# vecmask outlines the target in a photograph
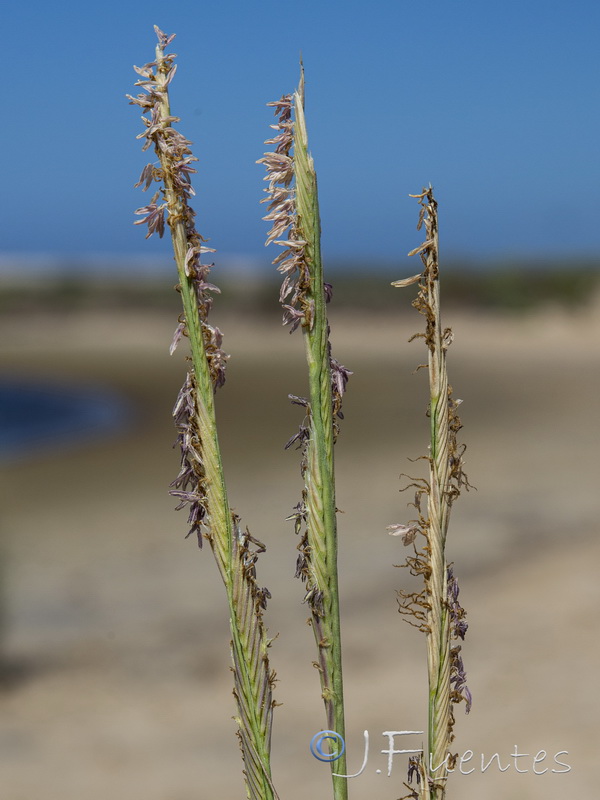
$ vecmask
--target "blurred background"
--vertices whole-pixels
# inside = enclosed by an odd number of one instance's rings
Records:
[[[3,800],[99,800],[108,794],[153,800],[242,796],[241,763],[236,742],[224,594],[208,547],[200,553],[166,490],[179,469],[170,412],[185,372],[185,351],[167,355],[180,307],[169,241],[145,238],[132,213],[150,199],[132,187],[151,154],[141,152],[139,114],[125,99],[136,77],[131,67],[153,60],[155,24],[178,35],[172,47],[179,56],[171,103],[200,160],[195,181],[199,229],[217,249],[213,279],[221,288],[212,317],[231,356],[226,386],[217,395],[225,467],[233,506],[268,550],[259,560],[259,580],[273,595],[267,614],[277,683],[273,770],[281,798],[329,797],[329,768],[312,758],[307,744],[324,723],[301,584],[293,578],[297,543],[287,517],[302,492],[298,453],[282,449],[302,419],[286,395],[306,392],[302,338],[281,328],[274,247],[265,251],[260,159],[273,117],[264,104],[294,89],[301,50],[306,68],[309,135],[319,179],[325,265],[335,291],[330,313],[334,355],[352,371],[337,452],[340,560],[350,770],[361,767],[364,729],[371,739],[368,767],[351,782],[352,797],[394,800],[405,793],[406,756],[397,755],[389,778],[383,731],[426,729],[425,641],[397,613],[396,590],[414,586],[400,565],[406,552],[384,528],[411,517],[400,473],[421,474],[428,437],[426,373],[414,369],[427,358],[422,342],[407,340],[424,325],[411,304],[414,289],[392,290],[388,283],[420,269],[406,253],[422,241],[413,194],[431,181],[440,205],[443,315],[456,337],[449,354],[450,379],[459,398],[471,490],[454,507],[448,543],[471,628],[462,651],[475,704],[468,718],[457,708],[456,751],[474,751],[474,773],[454,776],[448,797],[544,800],[592,792],[598,735],[598,491],[600,292],[599,168],[597,150],[598,5],[591,2],[304,2],[300,8],[270,2],[107,3],[97,5],[28,3],[3,11],[8,69],[0,250],[0,470],[0,770]],[[495,752],[508,770],[480,769]],[[395,747],[420,747],[418,735]]]

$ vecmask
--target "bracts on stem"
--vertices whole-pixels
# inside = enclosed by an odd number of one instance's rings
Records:
[[[331,298],[331,285],[324,283],[320,247],[320,225],[316,175],[312,158],[309,154],[304,109],[304,74],[302,69],[299,90],[271,104],[279,121],[272,127],[277,134],[265,143],[275,145],[275,150],[260,160],[266,167],[268,215],[264,218],[272,224],[266,243],[274,242],[285,249],[274,261],[283,277],[280,298],[284,311],[284,324],[290,324],[292,331],[300,327],[304,338],[309,375],[310,397],[304,398],[290,396],[291,401],[304,409],[304,421],[286,446],[296,443],[302,451],[301,470],[305,485],[301,499],[290,518],[294,520],[296,533],[301,535],[296,573],[306,585],[305,601],[309,606],[318,655],[315,665],[319,672],[328,728],[344,737],[344,716],[337,559],[337,538],[333,447],[337,435],[343,395],[350,372],[331,356],[326,306]],[[334,798],[344,800],[347,796],[346,767],[343,756],[332,764]]]
[[[156,181],[160,186],[148,205],[135,212],[144,216],[137,224],[147,223],[149,236],[156,232],[162,237],[165,229],[165,217],[170,230],[178,273],[183,309],[171,348],[172,353],[183,336],[190,341],[191,365],[173,411],[181,453],[181,470],[172,484],[171,494],[179,500],[178,508],[189,507],[189,534],[196,533],[200,547],[204,538],[209,542],[226,589],[231,624],[234,691],[238,709],[238,732],[244,763],[247,794],[250,800],[272,800],[277,797],[271,780],[270,753],[274,673],[270,670],[267,651],[270,644],[262,618],[269,592],[257,585],[255,563],[264,546],[241,528],[239,518],[230,510],[224,478],[217,432],[214,402],[214,391],[224,383],[227,357],[221,349],[222,336],[219,330],[208,323],[213,293],[219,290],[207,280],[211,266],[201,262],[201,255],[211,251],[195,227],[195,214],[188,202],[193,193],[189,174],[196,172],[189,141],[172,127],[179,119],[170,113],[168,87],[175,73],[174,55],[164,52],[173,39],[155,26],[158,42],[154,61],[135,69],[141,79],[135,83],[145,92],[129,99],[131,103],[141,107],[145,130],[137,137],[145,139],[144,150],[153,147],[158,161],[145,167],[137,185],[146,190]]]
[[[392,286],[403,287],[418,282],[419,290],[413,305],[426,318],[426,331],[411,338],[424,338],[428,351],[430,439],[428,479],[410,478],[415,493],[414,506],[419,517],[405,525],[391,525],[388,529],[391,534],[401,536],[405,545],[414,548],[405,563],[412,575],[422,577],[425,587],[419,592],[399,591],[400,612],[414,625],[426,634],[429,686],[428,729],[428,747],[424,759],[411,764],[410,776],[415,775],[420,786],[414,797],[444,800],[448,772],[455,758],[450,752],[454,725],[453,704],[465,700],[467,714],[470,709],[471,699],[457,639],[464,639],[467,628],[464,610],[458,600],[458,585],[451,565],[446,563],[445,548],[451,506],[463,487],[469,489],[469,484],[463,470],[464,447],[457,444],[457,433],[462,427],[456,410],[461,401],[454,400],[446,369],[446,352],[452,341],[452,331],[441,327],[440,310],[437,204],[430,187],[416,196],[420,205],[418,229],[425,226],[425,242],[408,255],[421,255],[424,271],[410,278],[394,282]],[[426,511],[422,511],[422,496],[427,498]]]

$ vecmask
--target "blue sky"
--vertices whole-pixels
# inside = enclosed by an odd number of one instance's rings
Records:
[[[102,4],[13,2],[1,13],[5,38],[2,221],[0,254],[50,253],[58,257],[168,254],[168,241],[145,240],[142,228],[132,226],[134,208],[145,204],[146,195],[132,188],[147,160],[134,136],[141,130],[138,111],[124,99],[136,79],[131,65],[153,60],[155,24],[177,36],[172,48],[178,55],[179,69],[171,91],[173,112],[183,119],[178,128],[193,141],[200,172],[196,177],[198,228],[221,254],[270,260],[277,253],[264,250],[263,169],[254,162],[262,156],[272,117],[265,104],[296,87],[300,50],[306,66],[309,139],[319,178],[324,253],[329,259],[400,259],[421,240],[415,229],[416,204],[407,197],[431,181],[439,200],[442,246],[445,254],[475,263],[505,256],[597,256],[600,252],[600,161],[598,157],[600,110],[598,102],[600,6],[596,0],[477,0],[304,1],[299,3],[208,0],[169,2],[104,0]]]

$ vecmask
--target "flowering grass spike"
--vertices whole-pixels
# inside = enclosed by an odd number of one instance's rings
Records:
[[[310,619],[317,646],[318,659],[315,665],[319,672],[328,728],[344,738],[344,712],[337,561],[337,534],[333,447],[339,430],[337,420],[342,418],[342,399],[350,372],[331,356],[326,306],[332,295],[331,286],[324,282],[320,246],[320,226],[316,174],[309,152],[304,110],[304,73],[302,69],[299,90],[270,104],[279,120],[272,127],[277,134],[265,143],[275,145],[275,152],[268,153],[260,160],[266,167],[268,213],[264,218],[272,224],[266,243],[274,242],[285,249],[273,262],[283,277],[280,298],[284,311],[283,320],[293,331],[301,327],[305,344],[309,375],[310,398],[289,397],[304,410],[304,421],[286,446],[297,444],[302,450],[301,469],[305,484],[301,499],[290,518],[294,520],[296,533],[301,535],[296,574],[305,583],[304,601],[310,606]],[[346,800],[347,793],[346,761],[344,754],[332,764],[334,800]]]
[[[211,266],[203,263],[201,257],[210,250],[195,226],[195,213],[188,204],[194,193],[190,177],[195,171],[190,142],[172,127],[180,119],[171,115],[168,88],[175,74],[174,54],[164,53],[175,36],[168,36],[155,26],[158,41],[155,60],[135,69],[140,77],[136,84],[144,90],[135,97],[129,96],[131,103],[141,107],[145,130],[137,137],[145,140],[143,150],[153,148],[158,161],[145,166],[137,185],[146,190],[156,181],[160,186],[148,205],[135,212],[143,217],[135,223],[148,225],[148,235],[164,233],[166,223],[170,230],[178,273],[183,309],[171,346],[171,354],[183,336],[190,341],[191,365],[173,410],[181,453],[181,470],[171,486],[171,493],[179,502],[178,508],[189,507],[189,534],[196,533],[200,547],[204,538],[209,542],[226,589],[229,611],[238,732],[244,763],[247,795],[250,800],[274,800],[277,796],[271,780],[270,755],[274,673],[270,670],[267,651],[270,645],[263,622],[263,611],[270,593],[256,583],[256,559],[265,547],[241,527],[239,517],[230,510],[223,472],[215,416],[214,393],[224,383],[227,357],[221,348],[223,334],[208,322],[213,296],[218,290],[208,279]]]
[[[400,536],[405,546],[412,546],[413,554],[407,557],[405,563],[412,575],[422,577],[425,586],[421,592],[399,592],[400,612],[427,636],[429,691],[428,718],[428,749],[423,759],[410,759],[409,780],[416,776],[419,789],[411,795],[420,800],[444,800],[448,773],[457,758],[450,753],[454,723],[453,705],[464,700],[468,714],[471,706],[471,696],[466,684],[466,676],[457,640],[464,640],[467,627],[464,610],[458,600],[459,590],[452,566],[446,562],[445,547],[451,507],[463,487],[469,489],[469,484],[463,470],[464,445],[457,445],[457,433],[462,427],[456,410],[461,401],[454,400],[446,369],[446,353],[453,339],[451,329],[441,327],[440,310],[437,204],[430,186],[417,196],[420,206],[418,228],[425,227],[425,242],[411,252],[410,256],[420,254],[424,272],[391,284],[397,287],[404,287],[418,282],[419,290],[413,305],[426,318],[426,331],[411,338],[424,338],[427,347],[430,393],[429,417],[431,431],[428,480],[410,478],[415,492],[414,504],[418,517],[407,525],[397,524],[387,527],[391,535]],[[426,512],[422,510],[422,496],[427,498]]]

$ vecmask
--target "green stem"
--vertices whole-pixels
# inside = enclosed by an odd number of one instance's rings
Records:
[[[201,450],[205,473],[209,539],[226,591],[229,609],[235,680],[235,694],[240,715],[237,719],[246,769],[247,796],[253,800],[273,800],[276,796],[271,779],[270,756],[271,713],[270,684],[267,656],[268,641],[265,636],[249,585],[244,579],[244,566],[238,557],[240,536],[230,509],[225,483],[215,415],[214,390],[207,357],[202,325],[192,280],[187,276],[185,264],[188,245],[181,200],[174,188],[170,165],[163,153],[159,152],[162,167],[170,230],[178,273],[186,326],[190,343],[195,387],[197,429],[201,434]],[[157,47],[157,79],[162,88],[161,115],[164,120],[170,117],[169,99],[164,83],[165,69],[162,49]]]
[[[319,669],[328,725],[345,739],[345,733],[337,553],[337,533],[333,450],[334,440],[329,334],[320,246],[320,223],[316,175],[313,162],[307,151],[307,135],[301,94],[295,93],[296,119],[294,149],[294,163],[296,182],[297,224],[300,235],[306,242],[306,261],[309,266],[310,282],[306,292],[306,310],[303,328],[309,374],[311,422],[308,467],[306,471],[308,528],[311,567],[315,573],[315,583],[322,595],[322,615],[312,608],[312,624],[319,653]],[[347,779],[333,775],[334,800],[347,800]],[[346,760],[344,756],[332,763],[332,773],[346,775]]]

